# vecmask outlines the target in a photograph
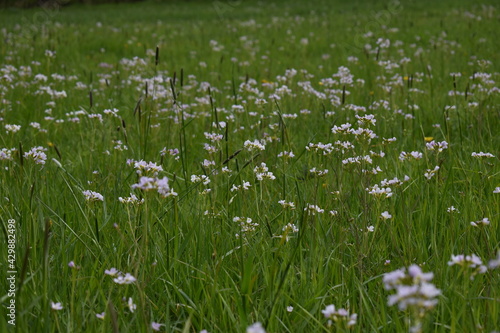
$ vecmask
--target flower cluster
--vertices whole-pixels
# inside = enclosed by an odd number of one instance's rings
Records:
[[[437,297],[441,294],[441,290],[437,289],[431,282],[434,276],[433,272],[424,273],[420,267],[414,264],[406,269],[402,268],[384,275],[383,280],[384,286],[386,290],[395,290],[396,293],[388,296],[388,305],[392,306],[397,304],[399,309],[403,311],[411,308],[411,312],[414,316],[410,332],[422,332],[422,320],[425,316],[427,312],[433,309],[437,305],[438,301]]]
[[[356,313],[350,314],[349,311],[343,308],[338,309],[333,305],[328,305],[325,309],[321,311],[326,319],[328,319],[328,326],[332,326],[333,322],[341,324],[342,322],[348,328],[350,328],[356,324],[358,315]]]
[[[168,181],[169,181],[167,177],[160,178],[152,177],[142,176],[137,184],[134,184],[130,187],[133,189],[137,189],[145,191],[155,190],[163,197],[177,196],[178,195],[174,190],[174,189],[169,187]]]
[[[484,158],[493,158],[496,156],[490,153],[478,152],[480,153],[473,152],[471,155],[471,156],[479,159]]]
[[[246,234],[255,231],[257,226],[260,224],[253,222],[251,218],[247,217],[234,217],[232,222],[236,222],[239,223],[241,232],[242,232],[243,236],[246,236]],[[236,238],[240,238],[240,234],[236,233]]]
[[[486,226],[490,224],[490,222],[488,218],[486,217],[482,219],[482,220],[470,222],[471,225],[475,227],[477,227]]]
[[[446,149],[448,149],[448,143],[445,141],[437,142],[433,140],[427,143],[426,144],[426,149],[432,151],[438,152],[439,153]]]
[[[265,150],[265,143],[264,141],[254,140],[255,141],[246,140],[244,143],[244,148],[250,151],[260,150],[261,151]]]
[[[29,150],[29,151],[24,153],[24,157],[33,159],[36,164],[40,164],[44,165],[46,162],[47,157],[45,153],[43,152],[47,151],[47,149],[43,147],[39,146],[38,147],[34,147]]]
[[[254,169],[254,172],[258,181],[261,181],[265,179],[273,180],[276,179],[276,178],[272,172],[268,171],[268,167],[267,167],[266,163],[262,162],[260,166],[256,166]]]
[[[102,201],[104,200],[104,198],[100,193],[88,190],[86,190],[82,192],[85,197],[85,200],[89,202]]]
[[[473,280],[476,275],[486,273],[487,267],[483,263],[480,257],[474,254],[468,255],[461,254],[459,255],[451,255],[451,259],[448,263],[449,267],[450,266],[456,265],[464,267],[464,273],[466,269],[472,269],[470,279]]]

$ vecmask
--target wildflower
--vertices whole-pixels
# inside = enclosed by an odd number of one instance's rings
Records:
[[[241,190],[239,189],[248,190],[250,186],[251,188],[251,184],[250,183],[243,180],[242,185],[239,185],[237,186],[233,184],[231,189],[230,190],[231,192]]]
[[[424,175],[429,181],[433,176],[434,178],[434,176],[440,168],[439,166],[436,166],[433,170],[429,169],[426,170],[426,174],[425,172]]]
[[[373,114],[366,114],[368,115],[360,116],[356,115],[356,119],[358,120],[358,125],[362,126],[365,125],[370,125],[375,126],[375,125],[377,122],[377,120]]]
[[[191,178],[191,182],[194,183],[203,183],[204,185],[208,185],[210,183],[210,179],[205,175],[198,176],[196,175],[192,175]]]
[[[3,127],[6,129],[6,133],[14,133],[18,132],[21,128],[21,126],[19,125],[11,124],[7,124]]]
[[[282,228],[283,233],[284,234],[277,237],[282,238],[284,237],[287,242],[288,242],[290,238],[289,233],[295,233],[299,232],[299,229],[295,224],[289,223]]]
[[[153,322],[152,321],[151,326],[152,330],[156,331],[160,331],[161,327],[162,326],[164,325],[159,323]]]
[[[248,150],[248,151],[261,150],[261,151],[265,150],[265,145],[263,141],[261,142],[257,140],[252,141],[248,140],[247,139],[244,143],[244,148]]]
[[[107,275],[113,276],[117,276],[120,272],[115,268],[114,267],[109,270],[105,270],[104,274],[105,273]]]
[[[335,125],[331,130],[333,134],[348,134],[352,133],[352,128],[351,130],[352,124],[348,123],[346,123],[339,126],[337,126]]]
[[[232,222],[239,222],[241,231],[244,235],[247,233],[255,231],[255,228],[260,224],[252,222],[252,219],[248,217],[234,217]],[[238,234],[236,234],[236,237],[238,238],[241,236]]]
[[[130,297],[128,300],[127,305],[131,313],[132,311],[132,313],[137,309],[137,305],[133,303],[133,299]]]
[[[366,140],[370,143],[371,139],[377,138],[377,136],[372,130],[363,128],[359,128],[356,130],[352,130],[350,133],[355,135],[357,139],[361,139]]]
[[[87,190],[82,192],[85,197],[86,201],[92,202],[97,201],[103,201],[104,199],[104,197],[99,193],[93,191]]]
[[[284,151],[280,152],[277,156],[278,157],[283,157],[285,159],[289,159],[295,157],[294,153],[291,150],[290,152],[286,151]]]
[[[487,267],[483,263],[480,257],[474,254],[469,255],[465,255],[461,254],[462,255],[451,255],[451,259],[448,263],[449,266],[458,265],[467,268],[473,269],[470,279],[474,279],[475,275],[479,274],[483,274],[487,271]]]
[[[375,184],[374,186],[364,189],[370,194],[376,196],[374,197],[383,198],[388,198],[393,196],[393,193],[390,187],[382,188],[377,185],[379,184]]]
[[[96,316],[97,318],[102,320],[105,319],[105,312],[101,312],[103,313],[98,314],[100,313],[95,314],[97,315]]]
[[[27,152],[22,155],[26,158],[32,158],[36,164],[40,164],[44,165],[47,158],[46,154],[43,152],[47,151],[47,149],[43,147],[39,146],[38,147],[34,147],[30,149],[31,150]]]
[[[388,211],[384,211],[381,215],[381,217],[385,220],[392,218],[392,216]]]
[[[490,269],[495,269],[499,267],[500,267],[500,250],[498,250],[497,255],[498,256],[494,259],[490,260],[488,265]]]
[[[287,312],[291,312],[295,309],[294,308],[293,306],[287,306]]]
[[[154,178],[142,176],[139,180],[139,183],[131,185],[132,189],[138,189],[145,190],[145,191],[153,189],[156,187],[155,183],[156,179]]]
[[[443,151],[444,149],[448,149],[448,144],[446,141],[438,142],[437,142],[433,140],[427,143],[426,144],[426,149],[428,150],[435,151],[439,153]]]
[[[222,173],[226,173],[230,175],[232,172],[231,168],[230,170],[229,167],[225,166],[223,167],[222,167],[221,171]]]
[[[482,158],[493,158],[496,156],[490,153],[488,153],[478,152],[480,153],[473,152],[471,155],[471,156],[479,159]]]
[[[58,311],[63,309],[63,308],[62,304],[58,302],[58,303],[51,302],[51,306],[52,310]]]
[[[295,208],[295,204],[292,202],[286,202],[285,200],[281,200],[277,202],[285,209],[288,208],[291,210],[294,210]]]
[[[388,305],[391,306],[397,304],[399,309],[403,312],[409,308],[414,310],[409,313],[414,313],[414,316],[410,332],[421,332],[422,319],[425,317],[426,313],[435,307],[438,302],[437,297],[441,294],[441,290],[438,289],[430,282],[434,276],[432,272],[428,273],[424,273],[418,265],[411,265],[407,270],[404,268],[385,274],[383,278],[384,286],[386,290],[395,290],[396,293],[388,297]]]
[[[319,206],[311,204],[307,204],[307,205],[304,209],[304,211],[308,211],[311,215],[316,215],[316,213],[324,213],[324,209],[321,209]]]
[[[12,160],[12,153],[17,150],[14,148],[10,149],[6,148],[2,148],[0,151],[0,160]]]
[[[216,162],[215,164],[215,161],[210,161],[212,160],[203,159],[205,160],[201,163],[203,167],[207,168],[211,166],[215,166]]]
[[[118,275],[118,277],[112,280],[116,283],[121,285],[126,284],[131,284],[135,282],[136,280],[136,278],[129,273],[128,274],[127,272],[125,276],[121,275]]]
[[[482,220],[474,222],[470,222],[471,225],[475,227],[484,226],[486,226],[490,224],[490,222],[488,218],[483,218]]]
[[[142,175],[143,173],[153,175],[151,176],[156,176],[159,172],[163,171],[163,170],[162,166],[160,166],[153,162],[146,162],[142,160],[138,161],[132,161],[133,165],[136,170],[137,174]]]
[[[179,151],[177,148],[172,149],[168,149],[165,147],[160,151],[160,155],[163,156],[167,155],[168,153],[171,156],[177,156],[176,159],[178,159]]]
[[[121,203],[128,204],[132,204],[139,205],[144,203],[144,198],[139,200],[137,196],[131,193],[130,192],[130,197],[124,197],[126,198],[120,197],[118,199]]]
[[[166,177],[161,178],[163,179],[157,179],[156,182],[157,191],[161,196],[166,197],[173,196],[177,196],[177,194],[174,190],[170,188],[168,182],[168,178]]]
[[[224,135],[215,133],[210,133],[204,132],[204,137],[212,142],[217,142],[222,140]]]
[[[400,153],[399,158],[401,161],[410,160],[420,160],[423,156],[423,154],[421,152],[413,151],[409,153],[403,151],[403,152]]]
[[[331,326],[333,322],[345,322],[348,329],[349,328],[355,325],[357,321],[357,316],[356,312],[350,315],[346,309],[342,308],[336,310],[335,306],[332,304],[326,307],[325,309],[321,311],[328,320],[328,326]]]
[[[273,180],[277,179],[276,178],[272,172],[269,172],[267,167],[266,163],[262,162],[260,166],[256,166],[253,171],[256,175],[257,180],[261,181],[265,179]]]
[[[68,263],[68,267],[73,268],[79,269],[78,268],[74,262],[75,261],[71,261]]]
[[[267,333],[260,322],[257,322],[247,327],[246,332],[247,333]]]
[[[447,212],[450,213],[460,213],[458,209],[453,206],[449,206],[451,207],[447,208]]]
[[[496,187],[493,191],[494,194],[496,194],[500,193],[500,187]]]
[[[410,177],[406,175],[405,176],[403,180],[401,180],[396,177],[390,180],[384,179],[380,184],[381,187],[396,186],[400,186],[405,182],[409,181],[410,179]]]

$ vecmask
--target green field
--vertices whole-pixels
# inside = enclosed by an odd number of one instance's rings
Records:
[[[94,6],[70,5],[62,8],[0,9],[0,130],[1,306],[0,332],[409,332],[500,332],[500,117],[500,8],[496,1],[286,1],[220,0],[127,3]]]

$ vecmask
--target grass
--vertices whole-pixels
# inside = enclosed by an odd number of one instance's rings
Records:
[[[5,9],[0,14],[2,24],[1,63],[1,165],[2,271],[10,271],[7,246],[13,218],[16,222],[16,326],[8,325],[9,284],[2,278],[2,331],[39,332],[150,332],[154,322],[165,332],[242,332],[259,321],[267,332],[417,331],[428,332],[492,332],[500,329],[500,275],[493,262],[500,248],[499,215],[499,115],[498,76],[500,49],[495,41],[499,10],[493,1],[479,5],[472,1],[405,2],[393,7],[382,1],[314,2],[178,2],[66,7],[57,12]],[[411,306],[405,311],[387,301],[396,291],[384,289],[384,274],[415,264],[434,276],[429,282],[441,291],[434,306]],[[331,304],[357,314],[357,323],[348,328],[348,320],[329,321],[322,312]],[[487,271],[479,273],[474,267],[447,264],[454,254],[478,255]],[[158,180],[168,177],[168,196],[138,188],[143,175]],[[376,137],[331,132],[345,123],[374,131]],[[113,268],[136,279],[129,284],[118,284],[104,271]],[[29,150],[38,146],[46,148],[44,164],[37,164]],[[392,196],[369,194],[374,185],[391,189]],[[358,125],[358,118],[372,113],[377,123]],[[119,201],[133,193],[143,204],[126,204]],[[103,195],[103,200],[85,200],[86,189]],[[445,142],[441,153],[425,148],[431,142]],[[416,159],[401,156],[414,151],[422,154]],[[396,282],[420,285],[419,278]],[[490,225],[470,225],[487,217]],[[293,158],[277,157],[281,152],[293,152]],[[264,145],[250,150],[247,140]],[[390,186],[382,182],[396,177],[400,180]],[[495,157],[473,157],[481,151]],[[154,163],[147,166],[133,163],[141,160]],[[285,207],[278,201],[293,203],[294,207]],[[211,182],[195,181],[205,175]],[[61,302],[61,311],[50,304]],[[18,132],[7,125],[20,125]]]

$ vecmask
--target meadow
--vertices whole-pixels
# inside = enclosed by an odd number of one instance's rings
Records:
[[[496,1],[287,1],[222,0],[156,2],[0,10],[0,206],[1,332],[489,332],[500,332],[500,90],[497,82],[500,78],[500,9]]]

